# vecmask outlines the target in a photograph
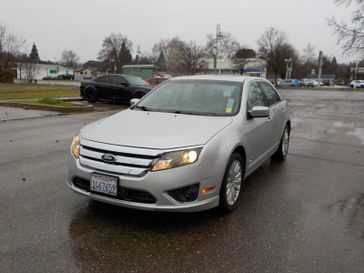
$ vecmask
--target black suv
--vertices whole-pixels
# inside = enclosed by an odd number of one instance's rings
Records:
[[[80,91],[81,97],[91,103],[95,102],[99,99],[112,99],[116,102],[129,102],[133,98],[141,98],[146,94],[152,89],[150,85],[140,78],[135,76],[119,74],[106,74],[108,75],[103,75],[91,80],[85,80],[81,82]]]

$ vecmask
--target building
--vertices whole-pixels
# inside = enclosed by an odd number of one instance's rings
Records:
[[[320,80],[324,85],[328,85],[331,86],[335,85],[335,82],[336,78],[335,74],[322,74]],[[307,76],[309,77],[307,78],[314,80],[318,80],[318,75],[316,74],[311,74]]]
[[[48,78],[56,78],[62,75],[73,75],[73,69],[67,68],[55,63],[16,63],[14,67],[15,73],[15,78],[21,80],[40,80]]]
[[[97,68],[93,67],[83,67],[75,70],[75,78],[76,80],[91,79],[105,73],[104,71],[99,71]]]
[[[122,68],[122,73],[128,75],[132,75],[137,76],[143,79],[148,79],[146,78],[154,77],[155,73],[155,66],[152,64],[146,64],[142,65],[123,65]]]
[[[241,75],[261,77],[266,78],[267,64],[265,60],[258,58],[250,58],[245,60],[244,68],[242,72],[241,70],[242,64],[238,60],[228,59],[230,58],[222,59],[218,59],[216,63],[216,70],[214,67],[214,60],[215,59],[211,58],[206,59],[207,64],[207,68],[202,73],[209,74],[222,74]]]

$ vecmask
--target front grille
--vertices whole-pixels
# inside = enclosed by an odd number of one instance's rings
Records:
[[[157,202],[156,198],[149,193],[145,191],[127,188],[118,186],[118,195],[116,196],[111,196],[109,195],[96,192],[95,194],[100,194],[98,195],[106,196],[112,198],[126,201],[133,202],[148,204],[153,204]],[[90,182],[91,181],[77,177],[73,179],[73,185],[85,191],[90,192]]]
[[[81,141],[80,156],[80,163],[82,166],[101,171],[105,171],[109,173],[118,174],[129,176],[144,176],[150,169],[154,160],[155,160],[159,157],[158,152],[160,151],[134,148],[120,146],[116,146],[105,144],[95,143],[83,140]],[[106,154],[112,155],[115,159],[112,161],[105,161],[102,156]]]

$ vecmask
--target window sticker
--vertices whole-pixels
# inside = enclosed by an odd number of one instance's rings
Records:
[[[232,113],[233,108],[234,100],[233,98],[230,98],[227,103],[226,109],[225,112],[228,113]]]

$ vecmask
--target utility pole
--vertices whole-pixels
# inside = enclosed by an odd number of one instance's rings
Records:
[[[318,75],[318,87],[321,87],[321,82],[322,66],[323,52],[321,51],[319,51],[319,60]]]
[[[217,64],[218,47],[218,39],[221,38],[222,38],[221,28],[220,24],[217,24],[216,29],[215,45],[215,49],[213,53],[214,55],[214,69],[216,72]]]
[[[357,80],[358,69],[359,61],[359,59],[356,63],[354,74],[354,80]]]

